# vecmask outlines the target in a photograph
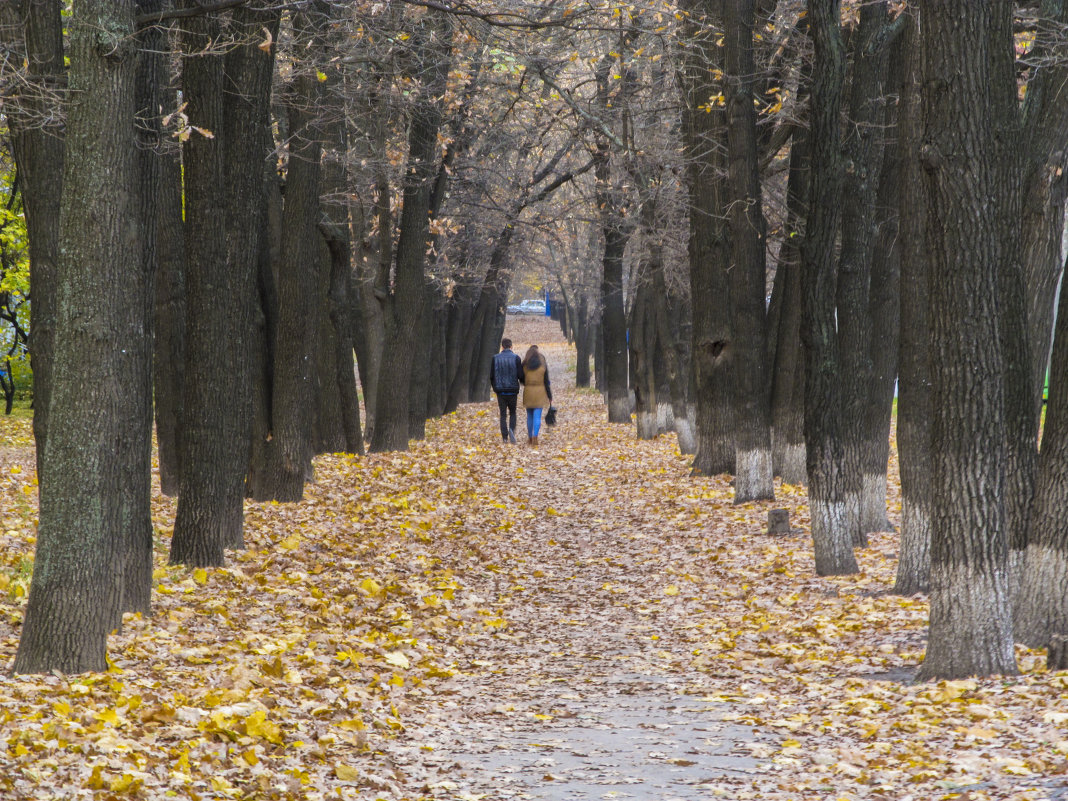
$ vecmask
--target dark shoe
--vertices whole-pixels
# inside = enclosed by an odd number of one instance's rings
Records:
[[[510,430],[509,432],[507,441],[515,445],[517,441],[515,436],[514,431]]]
[[[532,443],[533,447],[537,447],[539,446],[538,437],[536,434],[532,439]]]

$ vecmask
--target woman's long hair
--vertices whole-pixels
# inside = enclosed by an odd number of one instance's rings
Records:
[[[531,345],[526,352],[522,364],[524,369],[536,369],[541,366],[542,362],[537,345]]]

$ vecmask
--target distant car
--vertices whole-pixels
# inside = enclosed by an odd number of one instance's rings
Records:
[[[544,300],[534,299],[527,299],[518,304],[508,306],[506,311],[510,314],[529,315],[545,315],[546,309],[546,305]]]

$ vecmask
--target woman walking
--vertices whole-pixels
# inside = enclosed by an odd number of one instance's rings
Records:
[[[526,412],[527,421],[528,443],[534,447],[538,447],[538,436],[541,424],[543,410],[551,405],[552,399],[551,385],[546,363],[536,345],[531,345],[526,352],[522,364],[522,380],[524,385],[522,402]]]

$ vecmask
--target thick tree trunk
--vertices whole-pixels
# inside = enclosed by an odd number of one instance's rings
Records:
[[[692,467],[695,474],[710,475],[735,472],[735,456],[730,351],[726,346],[730,339],[729,293],[725,279],[729,255],[726,226],[723,216],[726,164],[720,143],[725,123],[724,110],[710,99],[720,94],[723,87],[712,76],[724,67],[714,24],[722,15],[722,0],[692,0],[687,4],[690,14],[687,21],[688,38],[692,41],[681,75],[683,86],[683,125],[690,212],[689,273],[693,314],[691,356],[694,389],[697,448]]]
[[[634,297],[631,305],[628,343],[635,398],[636,433],[639,440],[648,440],[656,438],[659,432],[656,413],[657,389],[654,367],[654,356],[656,352],[656,335],[655,320],[648,319],[656,312],[651,312],[651,277],[649,273],[652,268],[647,262],[636,267],[634,281]]]
[[[791,149],[787,193],[787,234],[780,250],[772,304],[778,306],[777,325],[769,334],[776,338],[773,363],[771,400],[773,461],[774,471],[786,484],[801,485],[807,482],[804,435],[804,357],[800,337],[802,300],[801,293],[801,257],[800,250],[801,228],[808,198],[809,148],[807,131],[795,133]],[[799,91],[808,96],[807,74],[801,78],[805,83]]]
[[[268,484],[270,473],[271,456],[266,452],[270,446],[272,391],[278,327],[278,289],[276,277],[280,260],[283,199],[279,178],[273,164],[261,175],[264,182],[264,213],[259,216],[262,230],[259,258],[255,268],[255,289],[252,316],[252,426],[249,462],[246,484],[246,497],[255,498],[260,493],[267,498],[273,497]],[[267,145],[273,143],[271,132],[266,128],[260,133],[265,152],[269,152]]]
[[[354,303],[351,281],[351,246],[346,212],[343,206],[327,206],[327,214],[332,222],[325,238],[330,254],[329,283],[327,301],[329,318],[333,335],[334,357],[332,362],[335,372],[332,378],[336,386],[339,400],[344,452],[363,455],[364,450],[354,364],[351,314]],[[338,187],[343,176],[343,165],[331,161],[327,168],[327,185]]]
[[[603,167],[598,166],[598,203],[601,208],[601,223],[605,241],[601,290],[601,331],[603,339],[605,382],[608,407],[608,420],[612,423],[631,423],[631,411],[626,340],[627,336],[623,284],[623,258],[630,231],[610,195],[607,148],[601,155]]]
[[[18,673],[106,671],[106,636],[120,620],[123,586],[121,476],[127,456],[115,447],[146,420],[124,418],[125,396],[145,389],[122,384],[134,356],[127,350],[123,325],[129,284],[141,270],[133,122],[136,59],[133,0],[83,0],[75,5],[67,23],[70,34],[70,101],[68,113],[63,200],[59,220],[59,253],[54,374],[50,408],[51,426],[41,460],[39,529],[34,571],[14,671]]]
[[[766,266],[765,261],[766,243],[757,147],[756,114],[753,101],[755,73],[753,35],[755,0],[734,0],[725,4],[725,27],[726,31],[728,180],[730,188],[728,200],[731,253],[730,285],[733,362],[735,449],[734,502],[774,499],[774,479],[772,459],[765,331]]]
[[[887,21],[887,2],[880,0],[861,5],[859,27],[854,37],[854,54],[849,106],[849,123],[844,141],[844,155],[848,169],[843,169],[841,248],[837,280],[837,323],[840,363],[844,498],[847,520],[855,546],[867,547],[867,533],[861,523],[861,500],[863,481],[864,422],[873,370],[871,355],[872,331],[869,302],[874,236],[876,225],[876,199],[882,161],[882,151],[886,65],[885,49],[877,41]]]
[[[63,190],[64,158],[64,138],[63,117],[53,112],[57,99],[65,94],[62,5],[59,0],[35,0],[19,4],[11,3],[4,11],[4,23],[14,30],[24,21],[24,41],[27,82],[21,93],[4,104],[24,205],[30,256],[31,329],[29,342],[33,374],[34,415],[33,424],[39,475],[47,437],[54,353],[59,233],[58,221]]]
[[[904,43],[906,61],[898,118],[898,146],[901,162],[899,205],[899,229],[901,261],[901,293],[897,436],[902,494],[902,520],[898,564],[894,593],[908,595],[928,591],[930,578],[931,474],[931,396],[928,336],[926,249],[926,213],[922,198],[916,190],[923,178],[918,157],[922,132],[920,35],[917,7],[910,7]]]
[[[318,405],[318,368],[313,355],[318,337],[320,268],[322,264],[318,227],[320,186],[321,134],[315,114],[319,95],[318,82],[314,75],[302,75],[296,79],[288,112],[290,134],[278,283],[279,318],[272,387],[270,456],[267,484],[272,498],[281,501],[299,501],[303,496],[303,484],[311,475],[314,414],[308,413]],[[300,15],[294,22],[303,41],[313,42],[319,23]],[[259,491],[254,497],[258,500],[267,500]]]
[[[371,450],[376,452],[406,450],[408,446],[410,381],[412,365],[411,353],[416,353],[418,324],[426,312],[425,293],[425,272],[429,234],[430,195],[437,170],[439,148],[437,139],[442,117],[441,107],[450,63],[451,19],[443,12],[429,12],[413,34],[428,61],[426,84],[415,103],[410,124],[408,161],[404,179],[403,206],[397,250],[394,291],[387,301],[385,343],[380,369],[376,411]]]
[[[182,94],[190,124],[211,132],[212,138],[194,132],[183,145],[183,175],[187,277],[187,331],[179,499],[170,557],[172,564],[223,565],[225,545],[242,529],[243,494],[235,491],[236,476],[230,466],[230,454],[239,442],[231,406],[235,401],[234,370],[238,370],[236,349],[239,332],[234,329],[234,307],[225,242],[226,211],[223,100],[223,64],[220,55],[204,53],[220,32],[215,16],[190,17],[181,36],[186,55],[182,61]]]
[[[361,227],[366,230],[376,229],[376,236],[366,235],[357,264],[354,283],[355,303],[353,336],[365,413],[365,440],[372,441],[378,393],[378,378],[385,345],[385,325],[384,306],[388,296],[392,254],[393,220],[391,210],[391,192],[386,169],[388,164],[386,140],[389,104],[381,100],[377,88],[369,92],[364,117],[372,122],[368,138],[369,160],[375,165],[373,202]]]
[[[898,199],[901,193],[901,153],[894,140],[897,122],[891,105],[886,125],[887,146],[882,148],[883,156],[876,208],[876,225],[868,308],[871,322],[870,361],[872,368],[869,384],[865,391],[868,400],[864,410],[861,471],[860,527],[864,533],[893,531],[887,515],[887,477],[891,421],[898,366],[900,319],[900,240],[898,222]],[[887,92],[900,98],[906,56],[904,36],[898,36],[889,55]]]
[[[1019,152],[1021,136],[1017,106],[1016,60],[1012,13],[995,13],[990,50],[992,125],[994,166],[997,171],[999,237],[997,328],[1003,371],[1003,391],[1005,455],[1005,522],[1009,546],[1010,590],[1015,593],[1027,543],[1027,525],[1037,466],[1038,410],[1033,393],[1031,347],[1028,325],[1024,270],[1020,258],[1020,175],[1022,168]]]
[[[125,542],[123,610],[150,615],[153,562],[153,529],[151,513],[152,424],[153,420],[153,312],[158,251],[157,224],[159,219],[160,181],[159,150],[162,144],[162,124],[160,114],[166,78],[164,36],[159,28],[149,27],[138,33],[139,50],[135,92],[136,126],[136,185],[139,195],[137,204],[141,259],[140,269],[131,272],[125,288],[126,305],[119,331],[129,358],[124,360],[123,385],[133,390],[124,395],[123,417],[133,422],[117,450],[128,457],[122,465],[122,530]],[[139,15],[161,10],[161,0],[136,0]]]
[[[1068,504],[1068,294],[1062,287],[1057,316],[1057,331],[1052,355],[1050,397],[1047,409],[1035,492],[1031,510],[1031,526],[1014,618],[1016,640],[1032,648],[1046,647],[1053,635],[1068,633],[1068,529],[1063,522]]]
[[[1001,253],[999,204],[990,200],[1008,192],[995,136],[1005,110],[992,99],[991,84],[1007,77],[991,67],[995,48],[1012,47],[1011,31],[995,21],[994,14],[1011,15],[1011,6],[978,5],[961,0],[924,5],[922,35],[925,134],[921,153],[928,221],[929,312],[931,316],[933,506],[930,622],[927,653],[919,675],[927,679],[1015,673],[1005,525],[1005,467],[1003,363],[998,328],[998,272]],[[1005,32],[1005,40],[994,42],[993,30]]]
[[[696,454],[696,434],[690,417],[688,396],[689,376],[686,342],[680,332],[683,327],[680,320],[690,315],[683,309],[683,302],[667,290],[662,269],[655,285],[653,300],[663,365],[667,375],[673,426],[677,436],[680,454]]]
[[[241,28],[242,42],[223,58],[203,51],[218,32],[213,17],[191,18],[186,38],[188,55],[183,62],[183,97],[191,123],[214,133],[214,139],[193,133],[183,148],[187,273],[187,330],[179,502],[170,558],[173,564],[222,565],[225,549],[242,547],[243,503],[251,443],[252,418],[253,306],[256,269],[264,255],[264,155],[254,144],[264,141],[273,64],[273,48],[259,48],[263,27],[276,39],[279,13],[245,5],[233,12],[233,23]]]
[[[185,250],[182,214],[182,173],[179,153],[176,149],[157,154],[160,164],[159,199],[157,203],[157,257],[158,269],[155,290],[154,353],[154,393],[157,443],[161,491],[167,496],[177,496],[179,487],[181,423],[186,330]],[[177,93],[171,91],[169,107],[177,107]]]
[[[433,288],[428,278],[424,284],[422,292],[422,315],[416,322],[416,331],[414,341],[414,349],[410,353],[410,367],[408,413],[408,439],[418,441],[425,439],[426,431],[425,425],[428,414],[428,395],[429,391],[432,353],[436,352],[436,346],[432,339],[434,335],[433,317],[435,301]]]
[[[470,340],[473,329],[475,307],[480,296],[480,287],[466,285],[459,288],[448,302],[447,307],[448,320],[446,330],[446,374],[448,381],[444,411],[448,413],[456,410],[460,404],[467,403],[470,395],[472,348]]]
[[[1050,352],[1054,302],[1062,275],[1061,244],[1064,227],[1065,200],[1068,195],[1068,148],[1064,148],[1064,134],[1068,127],[1068,62],[1058,54],[1063,47],[1064,27],[1068,20],[1068,3],[1063,0],[1042,0],[1035,44],[1028,56],[1032,71],[1023,108],[1023,164],[1021,169],[1022,213],[1020,261],[1024,265],[1028,306],[1029,335],[1032,351],[1032,393],[1038,415]]]
[[[855,522],[848,517],[846,480],[844,474],[840,384],[841,374],[835,305],[835,244],[841,215],[839,192],[841,183],[842,161],[839,113],[841,105],[845,55],[841,37],[839,0],[811,0],[810,23],[815,49],[811,110],[812,172],[808,222],[802,253],[802,337],[805,347],[805,433],[810,509],[816,572],[820,575],[850,574],[858,570],[852,547]]]

